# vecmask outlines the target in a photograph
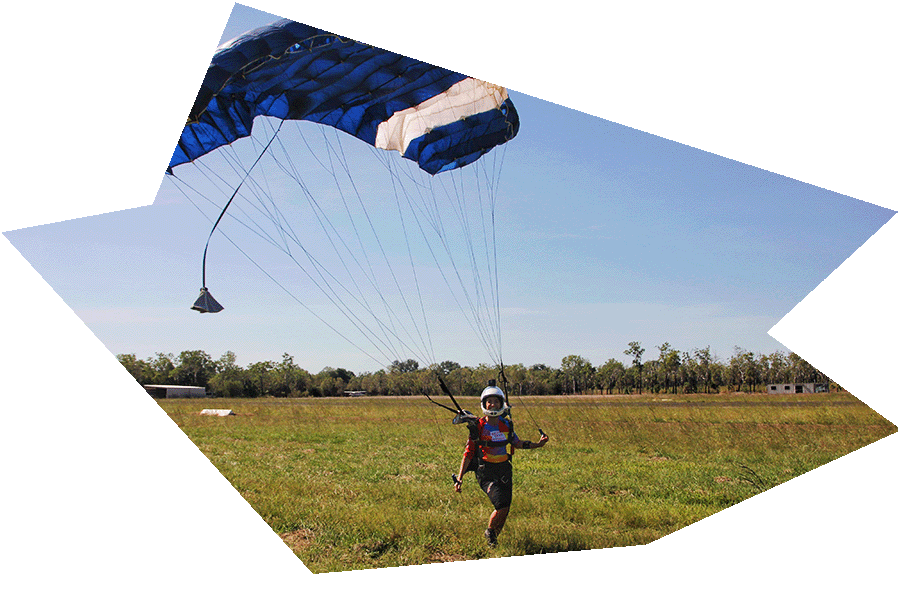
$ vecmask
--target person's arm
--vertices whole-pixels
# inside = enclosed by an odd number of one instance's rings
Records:
[[[539,448],[543,446],[548,442],[549,438],[545,433],[541,433],[540,440],[536,442],[527,441],[523,441],[516,437],[512,442],[513,446],[517,449],[534,449]]]
[[[455,478],[455,492],[461,492],[462,479],[464,474],[467,470],[474,456],[474,452],[476,449],[475,443],[470,437],[466,444],[458,475]]]

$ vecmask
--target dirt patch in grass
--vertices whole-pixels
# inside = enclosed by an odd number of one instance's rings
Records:
[[[279,535],[284,542],[295,552],[304,550],[311,546],[313,542],[313,535],[310,529],[299,529],[294,531],[280,534]]]

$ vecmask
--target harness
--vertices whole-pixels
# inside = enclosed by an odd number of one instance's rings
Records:
[[[514,423],[510,420],[504,420],[508,426],[508,431],[506,439],[501,441],[491,440],[484,440],[482,437],[483,428],[487,418],[479,418],[474,422],[468,421],[469,439],[474,443],[474,455],[465,471],[474,471],[484,463],[484,449],[509,445],[507,450],[508,456],[508,461],[510,462],[514,453],[514,447],[511,443],[514,436]]]

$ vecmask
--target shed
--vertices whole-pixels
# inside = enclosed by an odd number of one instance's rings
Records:
[[[151,397],[158,399],[161,398],[203,398],[207,396],[205,387],[176,385],[164,385],[148,384],[143,386]]]
[[[826,383],[786,383],[782,384],[767,384],[767,390],[768,394],[811,394],[829,392],[829,385]]]

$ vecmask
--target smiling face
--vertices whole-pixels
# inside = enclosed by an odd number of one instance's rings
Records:
[[[501,392],[494,394],[485,394],[481,400],[482,409],[485,415],[489,418],[494,418],[502,415],[506,410],[507,405]]]
[[[503,402],[501,398],[497,396],[489,396],[485,398],[484,403],[487,410],[494,411],[499,410],[503,406]]]

